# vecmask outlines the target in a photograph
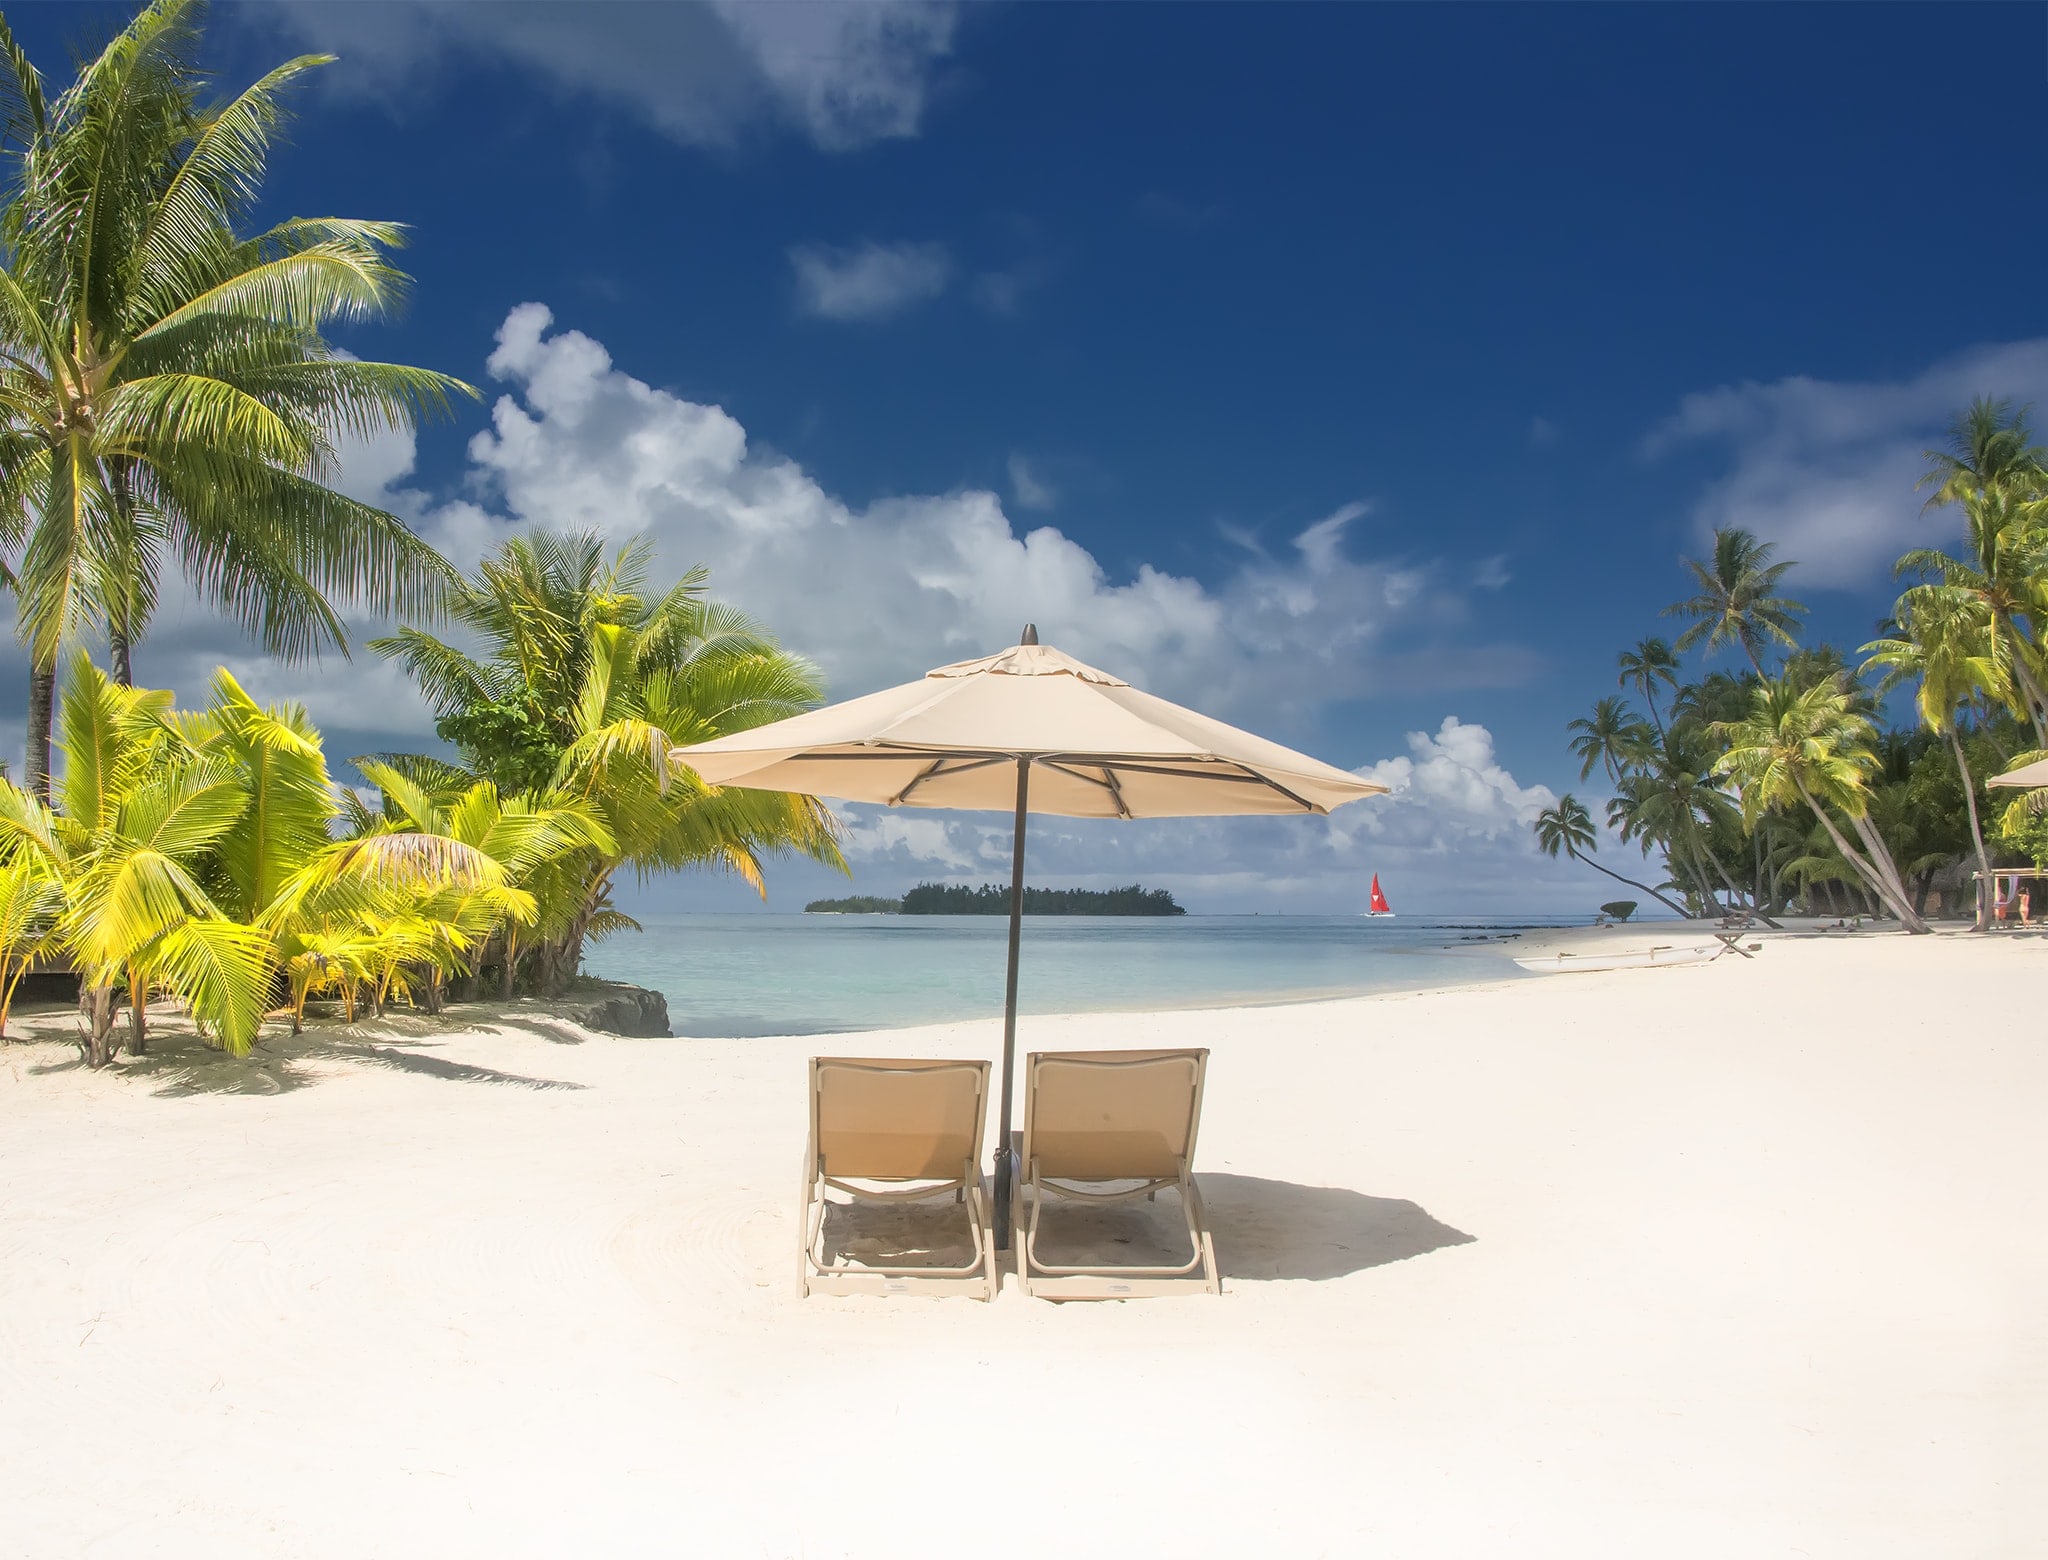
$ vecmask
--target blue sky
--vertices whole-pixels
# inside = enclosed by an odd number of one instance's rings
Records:
[[[1526,817],[1576,778],[1561,728],[1613,684],[1615,650],[1652,631],[1712,523],[1743,523],[1782,543],[1819,633],[1854,647],[1888,605],[1890,559],[1943,529],[1910,491],[1919,453],[1970,395],[2048,393],[2038,296],[2048,26],[2039,7],[762,6],[265,4],[220,7],[213,40],[228,81],[308,46],[338,52],[274,168],[275,208],[405,220],[417,299],[403,322],[351,333],[349,347],[460,373],[487,392],[460,425],[358,453],[350,476],[459,555],[520,522],[652,530],[673,569],[696,561],[853,694],[1006,641],[1029,616],[1066,649],[1352,767],[1379,764],[1405,793],[1327,826],[1150,826],[1145,836],[1048,826],[1038,877],[1164,880],[1204,909],[1341,907],[1375,866],[1414,908],[1580,907],[1604,881],[1532,857]],[[275,669],[174,601],[139,673],[191,689],[223,657],[267,690],[308,698],[339,752],[420,742],[420,720],[377,666]],[[884,890],[925,875],[1000,876],[991,820],[854,816],[861,887]],[[9,17],[47,73],[120,13],[46,4]],[[669,885],[648,903],[732,904],[731,889]],[[778,905],[821,889],[814,873],[778,877]]]

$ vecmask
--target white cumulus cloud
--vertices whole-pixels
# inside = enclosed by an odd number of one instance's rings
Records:
[[[627,536],[647,532],[671,567],[709,563],[718,592],[757,614],[827,669],[837,696],[859,693],[1011,641],[1024,622],[1036,622],[1044,639],[1165,694],[1226,712],[1258,711],[1269,726],[1297,730],[1328,703],[1369,697],[1391,678],[1406,688],[1513,685],[1531,674],[1527,652],[1475,640],[1462,570],[1405,559],[1399,566],[1355,556],[1343,545],[1349,507],[1307,529],[1284,555],[1254,555],[1213,586],[1145,564],[1117,579],[1086,548],[1051,525],[1020,531],[990,491],[888,497],[856,510],[826,491],[794,461],[752,448],[747,430],[720,407],[691,402],[619,370],[602,344],[575,330],[555,330],[549,309],[529,303],[509,314],[487,368],[510,387],[469,449],[476,474],[508,520]]]
[[[1207,582],[1145,564],[1115,575],[1081,543],[1053,526],[1020,527],[987,490],[889,497],[857,508],[831,494],[795,461],[752,445],[747,430],[725,410],[659,389],[619,368],[603,345],[528,303],[507,315],[486,368],[503,386],[453,500],[417,488],[410,436],[389,434],[345,446],[338,486],[396,511],[463,568],[524,525],[594,530],[617,544],[647,534],[666,573],[708,563],[715,592],[760,617],[792,647],[822,664],[834,697],[851,697],[1009,642],[1031,620],[1047,641],[1155,691],[1336,759],[1357,759],[1358,731],[1321,729],[1326,712],[1379,694],[1508,685],[1533,674],[1533,657],[1475,633],[1467,560],[1367,557],[1357,531],[1363,505],[1345,504],[1269,551],[1248,531],[1217,578]],[[1209,905],[1344,905],[1357,872],[1460,861],[1452,909],[1479,883],[1517,903],[1505,884],[1529,885],[1525,817],[1544,791],[1521,787],[1495,761],[1485,728],[1451,722],[1375,770],[1398,794],[1342,810],[1332,819],[1194,821],[1122,826],[1043,820],[1033,829],[1033,872],[1103,881],[1160,880]],[[163,612],[139,652],[140,680],[198,702],[214,665],[225,664],[261,699],[302,698],[338,756],[431,740],[431,717],[394,667],[359,649],[353,661],[288,667],[269,660],[167,578]],[[1005,820],[848,807],[849,847],[868,876],[998,878],[1008,870]],[[26,669],[0,651],[0,676],[19,688]],[[357,644],[386,625],[352,618]]]
[[[398,112],[444,60],[461,55],[509,61],[565,92],[603,100],[682,143],[726,144],[754,125],[780,123],[798,129],[824,150],[840,151],[918,133],[934,71],[950,52],[959,11],[949,0],[778,0],[772,4],[748,0],[426,0],[370,4],[357,0],[266,0],[234,14],[343,57],[344,67],[327,73],[329,88],[380,95]]]
[[[1690,395],[1647,439],[1644,451],[1652,460],[1698,446],[1725,452],[1729,468],[1706,489],[1694,512],[1702,536],[1716,527],[1739,526],[1779,545],[1781,557],[1797,561],[1800,582],[1849,589],[1883,581],[1898,555],[1913,546],[1942,544],[1955,527],[1947,516],[1923,512],[1925,495],[1914,486],[1927,465],[1923,452],[1939,444],[1948,423],[1977,397],[2011,398],[2020,403],[2048,401],[2048,339],[1975,348],[1937,363],[1910,379],[1891,381],[1830,381],[1804,377],[1720,387]]]
[[[1058,494],[1043,478],[1031,462],[1021,454],[1014,453],[1009,456],[1007,468],[1014,500],[1019,508],[1033,510],[1048,510],[1057,506]]]
[[[1377,871],[1398,906],[1419,913],[1592,912],[1605,882],[1586,868],[1541,856],[1531,828],[1537,813],[1557,800],[1544,785],[1522,785],[1499,761],[1488,728],[1448,716],[1435,732],[1409,732],[1405,751],[1356,771],[1389,788],[1389,794],[1344,806],[1326,818],[1189,819],[1112,823],[1035,816],[1029,823],[1028,881],[1104,888],[1136,880],[1167,888],[1195,908],[1345,911],[1363,908],[1364,886]],[[850,805],[842,809],[857,892],[892,894],[925,879],[972,884],[1008,879],[1011,840],[1006,819]]]
[[[944,293],[954,271],[951,259],[943,244],[906,242],[887,244],[871,242],[847,248],[815,245],[798,246],[790,251],[800,312],[839,323],[883,319]]]

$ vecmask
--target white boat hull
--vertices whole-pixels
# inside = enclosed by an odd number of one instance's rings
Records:
[[[1558,954],[1515,958],[1514,962],[1525,970],[1538,974],[1568,973],[1699,964],[1712,961],[1723,950],[1715,945],[1671,945],[1639,950]]]

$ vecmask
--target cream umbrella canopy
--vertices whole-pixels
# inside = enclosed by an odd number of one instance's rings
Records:
[[[2048,760],[2041,760],[2006,773],[1990,777],[1985,783],[1990,787],[2031,788],[2048,787]]]
[[[1028,624],[1020,644],[997,654],[934,669],[917,681],[704,743],[675,749],[669,758],[712,784],[801,793],[850,801],[945,809],[1015,810],[1002,1069],[994,1197],[999,1244],[1007,1244],[1013,1080],[1027,813],[1102,818],[1317,814],[1388,788],[1152,695],[1039,642]]]

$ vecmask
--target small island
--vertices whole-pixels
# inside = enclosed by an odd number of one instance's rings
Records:
[[[806,903],[805,913],[840,914],[896,914],[901,912],[902,899],[871,896],[849,896],[851,897],[821,899]]]
[[[976,890],[960,885],[922,883],[907,892],[900,900],[868,896],[815,900],[805,906],[806,913],[937,915],[1008,915],[1011,890],[1000,884],[985,884]],[[1026,915],[1110,916],[1178,916],[1186,913],[1165,889],[1147,889],[1135,884],[1108,890],[1025,888],[1024,909]]]

